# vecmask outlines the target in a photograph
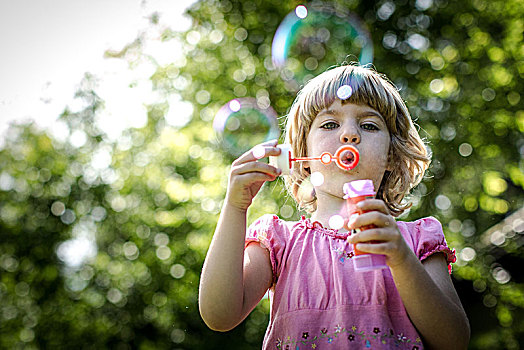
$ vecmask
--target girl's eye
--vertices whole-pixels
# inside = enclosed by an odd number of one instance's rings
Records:
[[[376,131],[380,129],[374,124],[372,123],[365,123],[360,126],[363,128],[363,129],[371,131]]]
[[[334,129],[338,127],[338,124],[335,122],[326,122],[320,126],[320,128],[328,130],[330,130]]]

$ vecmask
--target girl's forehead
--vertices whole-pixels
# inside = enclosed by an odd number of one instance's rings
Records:
[[[385,121],[385,119],[380,112],[375,109],[367,104],[359,103],[355,103],[342,100],[335,100],[334,102],[319,111],[315,117],[326,115],[331,115],[336,116],[340,114],[344,114],[345,111],[351,111],[356,113],[359,115],[364,113],[369,116],[375,116]]]

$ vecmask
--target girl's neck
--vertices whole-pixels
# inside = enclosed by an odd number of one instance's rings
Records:
[[[321,192],[317,192],[317,210],[311,215],[311,220],[320,222],[325,228],[330,228],[329,221],[334,215],[339,215],[346,220],[348,219],[347,209],[346,205],[346,201],[342,198],[334,196],[330,194]]]

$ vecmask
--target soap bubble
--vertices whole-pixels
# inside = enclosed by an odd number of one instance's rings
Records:
[[[319,186],[323,184],[324,182],[324,177],[322,173],[318,172],[312,172],[310,180],[312,185],[315,186]]]
[[[358,60],[363,65],[373,62],[373,44],[370,34],[359,17],[342,7],[326,3],[313,3],[306,6],[300,5],[286,16],[277,29],[272,44],[272,58],[274,66],[282,70],[283,80],[296,82],[293,87],[297,89],[310,78],[325,70],[334,64],[348,60]]]
[[[257,100],[253,98],[238,98],[230,101],[220,108],[215,117],[213,123],[213,127],[217,133],[219,141],[226,151],[235,156],[240,155],[256,145],[266,141],[278,138],[280,134],[276,113],[272,107],[262,108],[257,104]]]
[[[263,146],[259,145],[255,147],[252,152],[253,156],[257,159],[260,159],[264,157],[265,153],[265,149]]]
[[[351,86],[347,85],[342,85],[337,91],[337,97],[342,100],[346,100],[347,99],[351,96],[353,91],[352,90]]]
[[[303,5],[300,5],[296,7],[295,12],[296,16],[301,19],[303,19],[307,17],[308,12],[307,8]]]
[[[330,228],[338,230],[344,226],[344,220],[342,216],[338,215],[335,215],[331,216],[328,223],[329,223]]]

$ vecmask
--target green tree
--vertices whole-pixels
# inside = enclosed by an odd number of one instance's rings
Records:
[[[150,79],[161,100],[147,105],[148,121],[144,128],[126,130],[115,142],[95,123],[105,107],[97,92],[97,79],[87,73],[76,96],[87,106],[79,112],[66,109],[58,119],[68,127],[70,137],[59,141],[33,125],[11,126],[0,155],[0,348],[187,348],[259,348],[268,320],[268,300],[264,300],[242,325],[225,334],[210,331],[199,318],[197,300],[199,272],[225,195],[228,167],[235,156],[225,150],[211,125],[219,108],[233,98],[254,97],[261,106],[270,103],[279,116],[285,116],[301,83],[309,77],[358,56],[359,40],[344,22],[328,21],[337,12],[340,19],[356,13],[370,30],[374,51],[374,67],[387,74],[400,89],[434,154],[428,177],[413,192],[414,207],[403,219],[409,220],[433,214],[443,223],[448,241],[459,257],[452,276],[472,323],[472,349],[517,349],[524,338],[522,264],[522,216],[524,177],[522,169],[524,113],[521,107],[523,64],[523,4],[519,1],[364,1],[300,2],[203,0],[191,6],[192,28],[182,35],[160,25],[161,14],[152,14],[149,31],[160,33],[163,46],[181,39],[184,57],[162,66],[147,51],[148,35],[142,35],[119,52],[107,52],[107,58],[128,62],[130,72],[151,61],[156,68]],[[296,36],[286,68],[276,68],[271,59],[271,44],[279,23],[299,4],[305,4],[313,15],[315,9],[329,10],[326,21],[319,20]],[[251,221],[263,213],[277,213],[290,221],[302,215],[286,195],[281,180],[266,185],[249,214]],[[169,123],[169,97],[179,95],[194,106],[189,122]],[[66,247],[77,242],[97,247],[83,262],[68,262]],[[81,146],[72,141],[72,134],[86,137]]]

